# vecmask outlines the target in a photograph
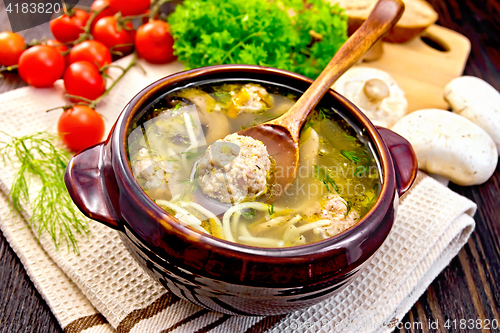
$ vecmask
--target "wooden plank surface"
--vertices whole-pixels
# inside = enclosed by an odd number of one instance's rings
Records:
[[[403,319],[395,332],[453,332],[474,333],[499,332],[499,329],[486,329],[485,327],[461,328],[460,322],[466,320],[500,320],[500,165],[491,179],[481,186],[465,187],[450,185],[453,190],[470,198],[478,204],[478,210],[475,217],[476,229],[468,243],[451,263],[436,279]],[[465,74],[481,77],[500,91],[500,0],[475,1],[471,0],[429,0],[439,14],[438,24],[454,30],[467,37],[471,42],[471,53],[465,68]],[[0,232],[0,333],[42,333],[63,332],[46,304],[29,279],[18,259]],[[0,80],[0,92],[15,89],[25,85],[16,74],[8,74],[6,80]],[[47,27],[42,26],[28,33],[28,39],[47,36]],[[2,0],[0,0],[0,31],[5,30],[6,19]],[[445,328],[444,324],[446,320],[457,323],[455,327]],[[439,321],[438,328],[430,327],[427,323]],[[91,0],[81,0],[80,3],[91,2]]]
[[[383,54],[381,58],[375,61],[362,63],[365,66],[380,69],[389,73],[398,83],[406,93],[410,112],[425,108],[433,108],[448,109],[448,104],[443,98],[443,90],[445,85],[454,78],[462,75],[470,52],[470,42],[466,37],[452,30],[432,24],[423,34],[424,39],[418,37],[404,44],[398,44],[383,42]],[[440,46],[442,50],[429,45],[423,40],[429,40]]]

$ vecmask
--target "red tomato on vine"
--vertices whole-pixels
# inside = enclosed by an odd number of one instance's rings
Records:
[[[150,8],[151,2],[150,0],[109,0],[110,6],[113,10],[120,11],[122,14],[122,16],[129,16],[142,14],[146,12]]]
[[[94,39],[102,43],[111,50],[127,54],[132,50],[136,32],[131,22],[129,21],[122,25],[114,16],[109,16],[100,19],[96,24],[92,32]]]
[[[41,44],[43,45],[47,45],[53,48],[59,52],[63,57],[65,62],[65,67],[68,66],[69,62],[69,48],[64,44],[54,39],[50,39]]]
[[[102,9],[102,11],[96,16],[91,24],[91,30],[92,32],[95,25],[101,18],[105,17],[112,16],[118,12],[116,11],[110,7],[109,2],[108,0],[95,0],[90,7],[92,11],[96,12]]]
[[[70,52],[69,57],[69,62],[72,63],[79,61],[87,61],[93,64],[96,64],[100,68],[106,65],[111,63],[112,59],[111,55],[108,49],[105,45],[98,41],[91,40],[87,40],[73,47]]]
[[[0,65],[6,66],[10,66],[18,64],[19,58],[26,48],[24,38],[18,34],[11,32],[0,32]]]
[[[63,15],[55,19],[50,22],[50,28],[55,38],[59,41],[63,43],[73,42],[78,39],[79,35],[84,32],[84,28],[90,16],[86,11],[78,9],[74,9],[69,13]]]
[[[95,65],[87,61],[79,61],[69,65],[65,72],[63,77],[65,89],[68,94],[82,97],[91,100],[95,100],[105,92],[105,82],[98,69]],[[80,100],[75,98],[71,98],[72,102],[79,102]]]
[[[68,148],[74,152],[77,152],[100,142],[101,142],[104,134],[105,126],[103,119],[100,114],[90,107],[82,105],[76,105],[71,108],[64,111],[61,115],[58,122],[58,132],[63,142]]]
[[[136,49],[139,55],[149,62],[159,64],[168,62],[174,59],[173,50],[174,39],[170,33],[169,25],[166,22],[158,20],[153,20],[140,27],[137,31],[135,41]]]
[[[18,71],[22,79],[27,83],[35,87],[46,87],[50,86],[58,79],[62,76],[65,66],[64,58],[58,51],[51,47],[46,45],[37,45],[23,52],[20,57]]]

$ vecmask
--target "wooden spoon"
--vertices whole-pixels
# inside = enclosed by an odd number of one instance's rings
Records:
[[[308,116],[337,79],[351,67],[398,21],[404,10],[404,5],[401,0],[380,0],[376,5],[365,22],[343,45],[318,77],[294,105],[291,109],[281,116],[273,120],[238,132],[239,135],[248,136],[261,141],[266,145],[268,152],[276,161],[276,178],[275,197],[280,196],[293,181],[296,175],[299,161],[299,137],[300,131]]]

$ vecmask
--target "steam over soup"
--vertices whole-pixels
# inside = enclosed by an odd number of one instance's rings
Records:
[[[299,165],[296,180],[285,190],[277,188],[273,180],[289,170],[275,165],[273,156],[269,154],[265,145],[260,141],[233,133],[277,117],[285,112],[295,103],[297,96],[292,90],[256,83],[205,84],[177,90],[163,96],[141,113],[128,131],[128,157],[133,174],[144,191],[161,207],[187,226],[219,238],[247,245],[265,247],[280,247],[302,245],[337,235],[356,224],[374,204],[379,194],[380,178],[377,165],[366,139],[356,133],[355,129],[333,109],[318,107],[308,119],[301,132]]]

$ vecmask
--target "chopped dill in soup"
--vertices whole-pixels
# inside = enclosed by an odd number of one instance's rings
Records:
[[[352,126],[333,109],[318,107],[307,120],[300,135],[300,158],[296,178],[287,189],[278,194],[274,180],[286,171],[278,167],[262,142],[234,133],[277,117],[287,111],[298,98],[291,90],[255,83],[236,83],[214,83],[179,89],[163,96],[140,115],[128,130],[127,147],[131,169],[140,186],[157,204],[184,224],[203,233],[241,244],[262,247],[283,247],[307,244],[337,235],[355,225],[374,204],[379,195],[380,177],[376,162],[365,140],[356,133]]]

